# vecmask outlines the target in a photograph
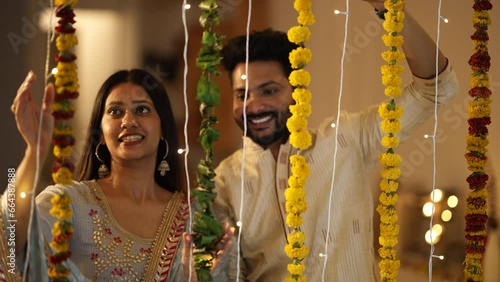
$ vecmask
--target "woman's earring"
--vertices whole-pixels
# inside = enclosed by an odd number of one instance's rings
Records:
[[[103,178],[109,174],[109,169],[104,162],[99,156],[98,152],[99,146],[103,143],[99,143],[96,148],[95,153],[95,155],[100,162],[102,163],[99,168],[98,170],[98,174],[99,178]]]
[[[170,168],[168,163],[166,160],[167,154],[168,156],[169,148],[167,140],[162,138],[162,139],[165,143],[166,147],[166,152],[163,158],[163,159],[158,166],[158,169],[157,169],[160,173],[161,176],[165,176],[166,172],[166,171],[170,171]]]

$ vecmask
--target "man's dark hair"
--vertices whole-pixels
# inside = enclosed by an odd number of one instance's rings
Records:
[[[289,60],[289,53],[299,46],[289,41],[285,32],[278,31],[270,29],[266,29],[261,31],[253,31],[249,36],[249,62],[258,61],[276,61],[282,65],[284,72],[287,78],[292,71],[292,70]],[[246,59],[246,34],[230,39],[220,52],[223,58],[222,62],[224,67],[229,72],[229,76],[232,80],[232,74],[236,66],[241,63],[245,63]]]

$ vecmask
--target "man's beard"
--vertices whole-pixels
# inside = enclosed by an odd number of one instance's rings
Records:
[[[262,113],[257,115],[247,115],[247,123],[251,118],[256,118],[270,114],[275,117],[274,122],[274,130],[269,134],[262,136],[254,136],[251,130],[247,130],[247,136],[255,142],[264,148],[278,141],[284,142],[288,138],[290,133],[286,125],[286,121],[291,115],[290,111],[287,110],[280,113],[280,114],[276,111]],[[244,131],[243,122],[243,117],[236,121],[239,127]]]

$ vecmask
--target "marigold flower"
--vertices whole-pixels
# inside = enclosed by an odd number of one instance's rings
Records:
[[[302,68],[310,62],[312,58],[312,53],[310,49],[308,48],[302,47],[298,47],[290,52],[289,57],[290,62],[293,69],[297,69]]]
[[[311,10],[304,10],[299,12],[299,15],[297,19],[297,22],[302,25],[307,26],[314,24],[315,20],[314,14],[313,14]]]
[[[400,168],[396,167],[386,167],[381,169],[380,174],[383,179],[390,179],[394,180],[399,178],[401,174],[401,172]]]
[[[384,119],[390,119],[388,120],[396,119],[400,118],[402,116],[403,112],[403,108],[400,106],[396,105],[395,109],[393,110],[389,110],[388,108],[389,104],[387,103],[383,103],[379,105],[378,111],[379,115]]]
[[[71,5],[73,7],[77,4],[79,0],[55,0],[54,3],[57,6]]]
[[[399,138],[398,138],[394,136],[384,136],[382,139],[381,144],[386,148],[395,148],[399,146],[399,142],[400,142]]]
[[[291,133],[290,138],[290,142],[292,146],[301,150],[304,150],[310,147],[312,143],[312,136],[306,131],[301,131],[297,132]]]
[[[304,130],[306,130],[308,122],[306,118],[302,116],[298,115],[293,115],[287,120],[286,125],[290,132],[294,132]]]
[[[304,117],[304,118],[309,116],[312,112],[312,108],[311,104],[307,103],[300,103],[302,104],[297,104],[289,106],[290,112],[291,112],[293,116]]]
[[[301,259],[305,258],[308,254],[309,252],[309,248],[308,250],[307,246],[303,245],[300,247],[295,247],[289,244],[288,243],[285,247],[285,252],[290,258],[297,259]]]
[[[309,85],[311,81],[311,77],[309,72],[303,69],[298,69],[300,70],[296,70],[292,71],[289,77],[290,84],[293,86],[307,86]]]
[[[390,133],[394,134],[400,131],[401,127],[401,124],[399,120],[390,120],[386,119],[381,122],[381,127],[384,132]]]
[[[312,4],[311,0],[295,0],[294,3],[294,9],[299,12],[305,10],[309,10],[312,8]]]
[[[311,33],[308,27],[306,26],[295,26],[291,28],[290,28],[287,33],[289,41],[296,44],[300,45],[309,40]]]
[[[288,270],[290,274],[295,275],[302,275],[305,271],[305,264],[303,263],[299,263],[295,264],[295,263],[293,264],[288,264],[287,266],[287,270]]]
[[[310,102],[311,100],[312,95],[310,91],[306,88],[295,88],[295,89],[292,93],[292,97],[297,103],[302,104],[306,104]]]
[[[301,216],[292,214],[293,213],[289,213],[286,218],[286,224],[291,227],[294,228],[299,228],[302,224],[304,220],[303,219]]]
[[[299,232],[294,232],[288,235],[288,242],[292,245],[299,244],[303,244],[305,241],[305,233],[303,232],[297,231]]]

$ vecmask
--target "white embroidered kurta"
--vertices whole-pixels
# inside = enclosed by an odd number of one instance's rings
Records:
[[[70,186],[49,186],[37,196],[36,200],[42,232],[48,243],[52,240],[51,230],[56,219],[49,212],[52,207],[50,200],[56,194],[64,192],[72,198],[71,208],[73,212],[72,222],[75,231],[73,237],[70,241],[71,261],[78,267],[74,271],[92,281],[184,281],[184,277],[181,260],[182,236],[189,211],[185,195],[181,193],[175,193],[165,209],[161,226],[155,239],[141,238],[121,227],[112,214],[111,209],[103,192],[96,181],[85,181],[83,182],[75,182]],[[5,196],[2,202],[3,219],[6,223],[6,203]],[[22,258],[18,257],[17,263],[23,265]],[[152,263],[153,259],[158,263]],[[146,271],[150,276],[145,275]]]
[[[328,257],[325,281],[360,282],[376,281],[379,275],[373,248],[373,220],[374,210],[371,192],[366,174],[376,164],[378,155],[385,150],[380,144],[381,137],[386,134],[380,130],[380,119],[377,111],[378,105],[360,113],[341,113],[338,136],[338,149],[332,199],[330,204],[329,199],[332,176],[335,145],[335,129],[330,125],[337,120],[333,117],[326,119],[317,130],[312,131],[313,145],[303,153],[312,171],[306,184],[308,208],[303,215],[304,223],[301,228],[306,234],[306,244],[310,249],[309,256],[304,260],[306,267],[305,275],[309,281],[321,281],[324,261],[325,246],[328,222],[328,205],[332,206],[328,244]],[[290,229],[285,223],[286,216],[284,190],[288,187],[289,167],[289,156],[296,152],[288,142],[281,146],[276,162],[270,150],[264,150],[246,137],[243,197],[243,216],[239,215],[241,206],[241,170],[243,151],[239,150],[224,160],[216,170],[216,184],[218,196],[213,208],[220,220],[236,223],[241,220],[241,279],[247,281],[283,281],[288,274],[287,266],[291,261],[284,251]],[[426,80],[415,77],[413,83],[406,87],[402,96],[397,99],[396,103],[403,106],[405,112],[401,119],[402,131],[397,135],[403,140],[434,113],[435,79]],[[439,77],[439,104],[443,104],[458,92],[458,84],[454,73],[449,66]],[[236,257],[232,257],[230,272],[232,282],[236,276]],[[238,250],[236,238],[232,250]]]

